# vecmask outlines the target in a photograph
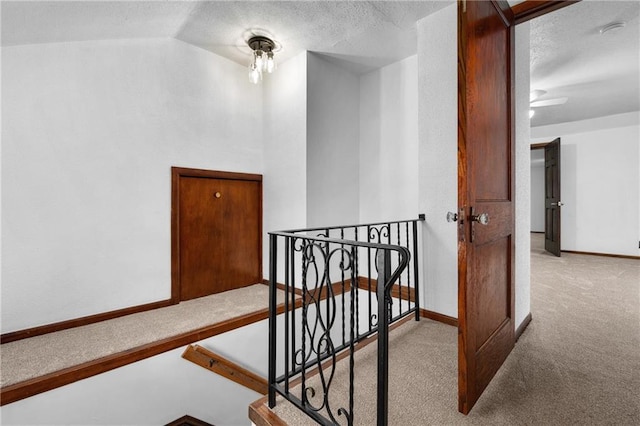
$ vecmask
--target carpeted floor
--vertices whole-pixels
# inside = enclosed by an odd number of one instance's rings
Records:
[[[469,415],[465,416],[457,412],[457,328],[426,320],[408,323],[392,332],[390,360],[390,405],[389,424],[397,425],[640,425],[640,261],[563,253],[560,259],[544,252],[540,235],[532,233],[532,253],[531,308],[533,320],[521,337],[512,353]],[[375,345],[370,345],[358,352],[356,362],[356,400],[354,425],[375,424]],[[291,425],[312,425],[312,421],[292,406],[279,399],[275,412]],[[346,383],[336,382],[334,386],[346,394]],[[338,397],[330,401],[336,412],[341,405]],[[340,423],[345,424],[344,417],[337,417]],[[338,369],[347,368],[343,361]]]
[[[251,286],[212,295],[179,303],[168,307],[130,315],[110,320],[4,344],[0,346],[1,364],[1,383],[3,387],[104,357],[208,326],[268,308],[268,286],[257,284]],[[279,292],[279,300],[285,293]]]

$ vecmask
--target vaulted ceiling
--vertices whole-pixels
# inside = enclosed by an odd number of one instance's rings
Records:
[[[267,33],[283,45],[277,60],[283,61],[305,50],[318,52],[356,73],[364,73],[415,54],[417,44],[416,21],[454,2],[452,1],[112,1],[2,1],[2,46],[112,39],[147,38],[174,38],[210,51],[243,65],[247,63],[250,52],[245,42],[250,33]],[[541,100],[562,97],[568,97],[567,104],[537,109],[531,125],[536,126],[640,110],[640,48],[639,21],[640,1],[584,1],[531,21],[531,88],[547,91]],[[626,27],[619,32],[600,35],[599,28],[619,19],[626,22]]]

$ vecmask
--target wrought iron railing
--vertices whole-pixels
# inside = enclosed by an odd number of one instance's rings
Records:
[[[320,424],[354,424],[355,353],[355,347],[366,338],[377,334],[378,357],[377,368],[377,425],[386,425],[388,413],[388,341],[389,325],[412,314],[419,321],[418,250],[418,222],[425,219],[421,214],[420,219],[369,224],[305,229],[270,233],[269,401],[271,409],[276,405],[276,393],[281,395]],[[278,293],[284,292],[284,314],[277,317]]]

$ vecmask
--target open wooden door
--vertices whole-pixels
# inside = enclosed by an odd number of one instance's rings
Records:
[[[506,2],[482,1],[461,1],[458,5],[458,82],[459,110],[458,161],[459,219],[458,223],[459,279],[459,338],[458,343],[459,365],[459,410],[465,414],[469,412],[514,346],[514,151],[512,123],[513,15]]]
[[[560,200],[560,137],[544,146],[545,154],[545,250],[559,257],[561,256],[561,215],[560,208],[562,204]]]

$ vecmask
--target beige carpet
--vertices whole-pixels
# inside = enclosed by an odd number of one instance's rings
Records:
[[[0,345],[1,367],[1,383],[3,387],[134,348],[268,308],[268,286],[260,284],[183,302],[168,307],[130,315],[106,321]],[[279,301],[283,300],[284,292],[279,292]]]
[[[563,253],[561,259],[547,254],[541,249],[540,235],[534,234],[532,238],[532,271],[531,306],[533,321],[517,343],[512,353],[469,415],[465,416],[457,412],[457,328],[426,320],[411,322],[394,331],[391,336],[390,412],[389,424],[397,425],[640,425],[640,261]],[[375,425],[375,345],[371,345],[358,352],[356,363],[356,401],[354,425]],[[310,425],[314,423],[294,407],[279,399],[275,412],[291,425]],[[331,401],[335,411],[341,406],[337,397]],[[335,383],[336,387],[346,393],[346,383]],[[343,417],[338,417],[339,424],[346,424]],[[339,368],[347,368],[343,361]]]

